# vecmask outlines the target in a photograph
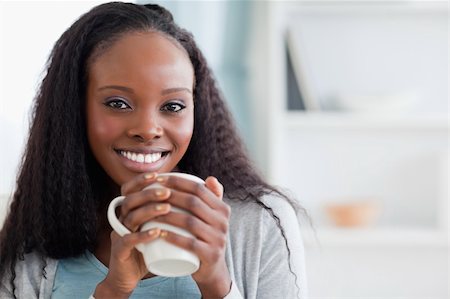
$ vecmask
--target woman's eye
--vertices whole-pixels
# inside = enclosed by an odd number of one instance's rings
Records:
[[[118,99],[111,99],[106,102],[105,105],[111,108],[116,109],[122,110],[130,108],[130,107],[124,100]]]
[[[175,112],[179,112],[185,108],[186,108],[185,105],[184,105],[180,103],[175,103],[175,102],[173,103],[168,103],[164,105],[161,109],[162,111]]]

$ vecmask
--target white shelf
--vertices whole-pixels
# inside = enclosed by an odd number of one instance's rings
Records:
[[[315,232],[311,231],[304,232],[305,241],[305,245],[309,247],[331,247],[342,246],[346,247],[365,246],[418,246],[449,247],[449,237],[447,232],[438,230],[429,229],[383,228],[361,229],[331,228],[318,228]]]
[[[431,116],[404,116],[388,115],[368,114],[345,112],[298,112],[290,111],[285,113],[284,118],[286,127],[293,129],[298,128],[321,129],[333,128],[336,129],[400,129],[437,130],[449,130],[449,119],[447,115]]]

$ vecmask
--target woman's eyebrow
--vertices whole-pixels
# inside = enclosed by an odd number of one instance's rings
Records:
[[[123,86],[117,85],[106,85],[108,86],[103,86],[97,89],[99,90],[99,91],[107,89],[114,89],[127,92],[130,93],[134,93],[134,90],[131,88]],[[192,94],[192,92],[189,88],[179,87],[177,88],[172,88],[166,89],[161,92],[162,95],[166,95],[171,93],[182,92],[187,92],[191,94]]]
[[[166,89],[161,92],[162,95],[166,95],[171,93],[180,92],[184,91],[189,93],[192,94],[192,91],[188,88],[180,87],[178,88],[172,88]]]
[[[97,89],[100,91],[106,89],[114,89],[130,93],[134,93],[134,90],[131,88],[123,86],[117,85],[106,85],[108,86],[103,86]]]

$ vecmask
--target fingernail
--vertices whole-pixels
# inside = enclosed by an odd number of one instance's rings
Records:
[[[159,189],[156,189],[155,191],[155,195],[160,198],[163,198],[169,195],[170,194],[170,190],[163,188]]]
[[[153,236],[160,234],[160,229],[158,228],[154,228],[156,229],[152,229],[148,231],[148,235]]]
[[[166,211],[170,209],[170,204],[159,204],[155,206],[155,210],[158,211]]]
[[[161,231],[159,237],[162,238],[166,238],[168,234],[168,232],[166,231]]]
[[[147,180],[154,179],[156,177],[156,173],[147,173],[144,175],[144,179]]]
[[[156,181],[160,183],[164,183],[166,180],[166,178],[164,177],[158,177],[157,176]]]

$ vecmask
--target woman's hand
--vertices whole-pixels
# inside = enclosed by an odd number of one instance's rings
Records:
[[[225,254],[230,208],[222,201],[223,187],[214,177],[207,177],[206,185],[193,182],[187,179],[171,176],[158,177],[154,174],[144,174],[137,177],[122,186],[121,193],[126,197],[120,209],[120,220],[133,233],[120,237],[113,231],[111,235],[111,251],[108,276],[98,285],[94,295],[97,299],[110,296],[127,298],[135,288],[137,284],[148,272],[141,253],[135,249],[135,245],[152,241],[159,237],[164,237],[167,241],[192,252],[200,258],[200,269],[192,275],[200,290],[203,298],[220,298],[228,294],[231,284],[231,280],[225,261]],[[166,231],[162,232],[158,229],[150,231],[138,232],[140,227],[150,220],[171,224],[188,230],[195,238],[189,238]],[[192,215],[170,212],[171,205],[189,211]],[[141,190],[156,181],[163,187]]]
[[[228,294],[231,286],[231,280],[225,260],[225,253],[230,212],[230,208],[222,201],[223,193],[223,187],[215,177],[206,178],[206,186],[183,178],[172,176],[168,176],[158,179],[160,184],[170,189],[170,197],[167,201],[172,205],[189,211],[192,215],[178,213],[174,212],[156,217],[155,221],[164,222],[185,229],[191,233],[195,238],[186,237],[167,231],[161,232],[161,236],[167,241],[192,252],[200,258],[200,269],[192,275],[202,294],[202,298],[222,298]]]
[[[121,207],[120,214],[121,222],[133,233],[120,237],[114,230],[111,234],[111,248],[108,274],[104,280],[96,287],[94,298],[128,298],[138,283],[148,272],[141,253],[135,249],[135,245],[142,243],[148,243],[158,238],[160,233],[160,229],[155,229],[148,231],[139,232],[139,227],[144,223],[158,216],[169,212],[171,207],[163,202],[171,195],[169,189],[160,190],[162,189],[141,190],[145,187],[155,182],[156,174],[144,174],[136,177],[132,180],[121,187],[121,193],[126,197]]]

